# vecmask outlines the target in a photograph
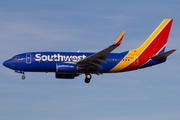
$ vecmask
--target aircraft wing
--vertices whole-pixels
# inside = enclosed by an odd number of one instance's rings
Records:
[[[112,51],[117,47],[119,46],[123,38],[125,31],[123,31],[121,35],[119,37],[115,43],[107,48],[105,48],[105,49],[98,52],[76,63],[76,64],[81,67],[85,67],[87,70],[87,72],[90,68],[93,69],[98,70],[98,67],[102,67],[101,64],[104,63],[108,63],[104,60],[106,60],[106,55],[110,53]]]

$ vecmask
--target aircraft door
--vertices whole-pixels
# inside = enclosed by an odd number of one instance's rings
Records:
[[[136,54],[134,57],[135,61],[134,59],[134,66],[138,66],[139,64],[139,59]]]
[[[26,54],[26,62],[27,64],[31,64],[31,54],[27,53],[29,54]]]

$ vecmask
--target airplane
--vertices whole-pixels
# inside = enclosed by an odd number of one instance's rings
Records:
[[[23,74],[21,79],[25,79],[25,72],[54,72],[56,78],[65,79],[73,79],[81,74],[85,74],[85,83],[89,83],[92,77],[91,73],[99,75],[105,73],[114,73],[125,72],[139,69],[148,67],[159,64],[165,62],[168,56],[177,49],[173,49],[169,51],[165,52],[165,50],[173,19],[164,19],[162,22],[149,37],[139,48],[134,49],[120,53],[110,53],[120,45],[122,40],[124,36],[125,31],[124,30],[115,43],[104,49],[96,53],[76,52],[30,52],[16,55],[11,58],[3,63],[4,66],[13,70],[17,73]]]

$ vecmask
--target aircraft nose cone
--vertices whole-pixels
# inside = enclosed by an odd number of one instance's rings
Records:
[[[10,67],[10,63],[7,61],[3,62],[3,64],[4,66],[9,68]]]
[[[6,63],[7,65],[6,61],[2,63],[4,64],[3,65],[6,67]]]

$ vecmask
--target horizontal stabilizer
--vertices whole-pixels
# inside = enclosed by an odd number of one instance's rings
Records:
[[[174,49],[160,54],[158,55],[156,55],[152,57],[151,58],[151,59],[156,60],[158,60],[166,58],[175,51],[178,49]]]

